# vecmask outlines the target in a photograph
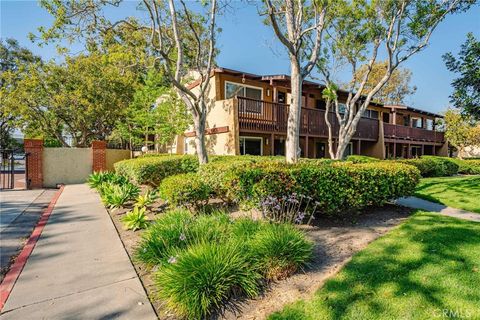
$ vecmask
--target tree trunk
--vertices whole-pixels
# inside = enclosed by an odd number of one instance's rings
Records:
[[[197,150],[198,159],[200,164],[204,164],[208,163],[208,156],[206,148],[205,139],[205,121],[199,118],[204,116],[199,116],[201,117],[194,117],[194,128],[196,133],[195,138],[196,152]]]
[[[300,122],[302,102],[302,87],[303,79],[300,70],[299,62],[293,57],[291,57],[291,98],[289,110],[286,145],[286,159],[287,163],[296,163],[300,157],[301,152],[299,143],[300,139]]]

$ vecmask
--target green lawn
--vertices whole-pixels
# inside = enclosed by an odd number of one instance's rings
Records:
[[[415,195],[424,199],[444,204],[448,206],[478,213],[480,213],[480,176],[465,176],[461,177],[426,178],[421,180],[416,192]]]
[[[480,223],[461,220],[432,213],[418,212],[405,223],[371,244],[365,249],[357,254],[338,274],[328,281],[310,300],[297,302],[270,316],[270,320],[286,319],[291,320],[346,319],[445,319],[444,314],[453,317],[460,314],[467,319],[480,319]]]

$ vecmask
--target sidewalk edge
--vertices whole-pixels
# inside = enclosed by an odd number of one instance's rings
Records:
[[[41,235],[44,228],[47,223],[50,216],[57,201],[64,189],[64,185],[62,185],[51,200],[47,208],[43,212],[39,220],[33,230],[25,245],[1,283],[0,284],[0,312],[1,312],[11,292],[29,257]]]

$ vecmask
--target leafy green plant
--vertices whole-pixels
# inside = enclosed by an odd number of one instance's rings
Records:
[[[371,205],[381,205],[392,199],[413,194],[420,177],[419,172],[416,168],[405,164],[388,161],[381,161],[369,163],[352,164],[347,162],[330,162],[304,161],[294,166],[277,161],[264,161],[245,163],[212,163],[201,167],[200,174],[205,181],[218,181],[214,188],[215,194],[221,198],[248,206],[259,206],[266,197],[274,197],[278,199],[289,196],[294,193],[308,195],[317,206],[318,211],[329,214],[361,209]]]
[[[107,183],[121,185],[128,183],[128,179],[125,177],[120,175],[114,174],[116,173],[105,171],[101,171],[103,172],[95,172],[89,175],[87,182],[90,187],[98,189],[102,184]]]
[[[118,208],[122,207],[125,203],[134,199],[139,195],[140,189],[136,186],[130,183],[124,184],[125,185],[107,184],[103,183],[101,189],[101,197],[104,204],[110,208]]]
[[[136,206],[140,207],[149,206],[153,204],[157,198],[157,194],[156,192],[151,190],[152,189],[148,189],[143,195],[139,195],[136,200],[135,205]]]
[[[228,304],[229,299],[234,296],[243,295],[249,297],[255,297],[259,291],[258,281],[260,276],[248,261],[237,243],[204,243],[195,245],[175,256],[170,257],[170,263],[161,268],[156,274],[155,281],[159,289],[159,296],[165,300],[169,308],[175,311],[179,315],[191,319],[206,319],[220,313]]]
[[[360,155],[351,155],[346,158],[346,161],[350,161],[354,163],[368,163],[381,161],[379,159],[372,157]]]
[[[131,181],[139,185],[148,185],[156,187],[167,177],[178,174],[193,172],[198,171],[198,160],[196,156],[182,155],[167,155],[163,156],[140,157],[138,158],[120,161],[114,164],[115,170],[117,174],[127,177]]]
[[[120,219],[123,223],[126,230],[132,230],[134,231],[146,228],[147,227],[149,222],[146,213],[146,208],[144,207],[133,207],[135,208]]]
[[[163,214],[151,224],[146,231],[142,234],[142,238],[138,247],[135,253],[135,258],[148,266],[152,267],[156,265],[165,264],[169,257],[180,249],[186,248],[187,245],[185,233],[187,224],[191,221],[192,217],[191,213],[187,210],[179,209],[167,211],[167,212]]]
[[[160,185],[159,190],[161,197],[171,205],[185,207],[198,210],[203,205],[207,204],[213,190],[201,178],[197,173],[188,173],[186,174],[181,174],[165,178]]]
[[[265,224],[254,236],[249,246],[251,257],[255,262],[261,273],[269,280],[275,280],[284,279],[305,266],[312,257],[313,243],[307,240],[304,234],[293,226],[286,224]]]
[[[400,162],[411,165],[417,167],[420,171],[422,177],[434,177],[451,176],[458,173],[459,166],[449,158],[445,157],[429,156],[422,156],[421,158],[415,159],[397,160]]]

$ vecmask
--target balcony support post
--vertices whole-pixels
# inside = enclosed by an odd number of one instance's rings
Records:
[[[356,149],[356,153],[357,155],[361,155],[361,140],[357,140]]]
[[[425,145],[423,143],[421,146],[421,155],[423,156],[425,154],[424,149]]]
[[[271,155],[274,156],[275,154],[274,155],[275,151],[274,152],[275,148],[275,141],[273,132],[270,136],[271,144],[270,142],[271,148]]]
[[[396,156],[396,142],[394,142],[393,145],[393,157],[395,160]]]
[[[305,137],[305,157],[308,158],[309,158],[309,138],[307,134]]]
[[[407,158],[410,159],[411,157],[411,145],[409,144],[407,144]]]

